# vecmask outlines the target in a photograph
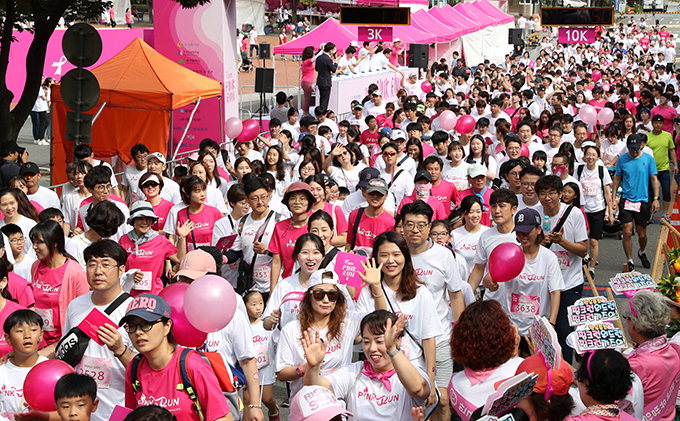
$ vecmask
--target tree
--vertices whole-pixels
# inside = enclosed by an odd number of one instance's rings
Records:
[[[20,130],[28,117],[39,93],[47,48],[49,40],[62,17],[69,22],[86,21],[95,17],[98,21],[103,11],[111,7],[112,3],[108,1],[84,0],[0,0],[0,142],[16,141]],[[14,38],[13,33],[15,31],[29,30],[35,35],[28,49],[25,63],[26,71],[26,79],[18,102],[7,86],[6,79],[8,73],[10,52]],[[186,8],[190,8],[209,3],[211,0],[174,0]],[[16,101],[14,109],[10,106]]]

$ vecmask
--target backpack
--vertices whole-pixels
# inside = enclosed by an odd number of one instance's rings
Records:
[[[238,392],[221,356],[217,353],[213,352],[202,352],[187,348],[182,348],[178,363],[181,383],[177,384],[177,389],[185,391],[193,403],[192,407],[198,414],[201,421],[205,420],[205,413],[200,403],[187,369],[187,359],[191,353],[196,353],[212,368],[219,383],[220,388],[227,399],[233,419],[238,420],[239,408]],[[143,389],[138,375],[140,365],[144,358],[143,354],[137,354],[131,362],[131,384],[134,395]]]
[[[598,169],[598,175],[601,182],[601,187],[604,192],[604,167],[600,165],[597,165]],[[579,182],[586,165],[580,165],[576,170],[577,176],[578,177],[576,177]]]

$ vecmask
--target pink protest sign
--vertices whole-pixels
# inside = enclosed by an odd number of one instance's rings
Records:
[[[336,263],[334,269],[335,273],[338,274],[340,283],[349,287],[353,287],[357,289],[357,291],[361,289],[362,284],[362,280],[359,274],[364,272],[361,263],[366,261],[366,257],[360,255],[342,252],[338,252],[336,256]]]
[[[132,409],[126,408],[119,405],[116,405],[109,419],[111,421],[124,421],[125,417],[131,412],[132,412]]]
[[[367,27],[359,26],[358,29],[358,41],[362,42],[366,41],[377,42],[391,42],[393,39],[393,27]]]
[[[558,35],[558,43],[570,44],[583,43],[591,44],[595,42],[596,36],[596,30],[593,28],[559,28]]]
[[[78,326],[83,332],[93,340],[100,345],[105,345],[100,340],[97,333],[99,328],[105,324],[111,325],[118,330],[118,326],[112,321],[102,312],[95,308],[89,313],[86,317]]]

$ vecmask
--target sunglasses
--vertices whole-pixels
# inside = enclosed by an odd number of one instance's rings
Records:
[[[312,291],[312,298],[317,301],[321,301],[325,298],[323,297],[328,297],[329,302],[335,302],[338,300],[339,296],[339,292],[337,291],[326,291],[319,289]]]

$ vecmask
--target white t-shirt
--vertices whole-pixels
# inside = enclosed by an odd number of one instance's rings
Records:
[[[532,260],[527,259],[520,275],[507,282],[500,284],[504,299],[501,303],[513,323],[518,327],[520,335],[528,337],[528,331],[534,319],[534,315],[550,317],[550,293],[557,290],[564,290],[564,285],[557,258],[549,249],[540,246],[536,258]]]
[[[557,257],[564,281],[566,290],[579,286],[583,283],[582,263],[582,258],[568,251],[557,244],[553,244],[550,249]],[[563,234],[563,238],[571,242],[579,242],[588,240],[585,222],[585,218],[580,209],[574,207],[567,218],[562,228]],[[556,215],[550,218],[550,226],[554,228],[568,207],[569,206],[561,202],[560,209]],[[538,210],[542,221],[545,214],[542,205]]]
[[[239,310],[234,313],[233,318],[226,327],[216,332],[210,332],[204,345],[207,351],[219,353],[226,364],[235,366],[237,362],[255,357],[256,356],[252,341],[251,342],[252,334],[249,320],[244,312]]]
[[[413,178],[415,175],[417,169],[417,165],[415,161],[411,157],[406,155],[403,155],[397,158],[397,165],[398,169],[403,169],[410,173],[410,177]],[[386,165],[381,154],[376,159],[373,166],[377,169],[382,172],[386,172]]]
[[[383,289],[387,303],[388,309],[398,315],[405,314],[407,319],[406,328],[419,344],[415,344],[408,334],[403,337],[401,346],[405,354],[417,368],[425,369],[425,363],[424,356],[420,347],[425,339],[437,338],[444,333],[440,322],[440,318],[437,312],[434,299],[428,288],[420,285],[414,298],[408,301],[403,301],[397,298],[395,291],[382,282]],[[374,308],[374,302],[371,296],[369,288],[363,288],[357,301],[357,307],[360,311],[371,312]]]
[[[380,175],[388,185],[390,195],[393,196],[395,203],[401,203],[405,196],[409,196],[413,193],[414,187],[413,176],[408,171],[401,169],[397,169],[394,173],[394,175],[383,172]]]
[[[19,413],[24,413],[28,411],[28,405],[24,398],[23,384],[28,372],[34,367],[19,367],[15,365],[10,360],[0,366],[0,389],[3,393],[0,393],[0,421],[14,420],[14,414]],[[47,357],[39,356],[37,360],[36,364],[47,361]]]
[[[18,213],[18,220],[14,224],[20,227],[25,238],[25,242],[23,250],[24,253],[28,253],[32,248],[32,242],[29,235],[31,230],[37,223],[32,219],[26,217]],[[4,219],[0,219],[0,228],[6,225]]]
[[[358,165],[351,170],[345,170],[340,167],[331,166],[330,176],[338,185],[340,187],[344,187],[348,188],[350,192],[356,191],[359,180],[359,173],[366,166]]]
[[[279,220],[276,213],[274,213],[265,227],[261,229],[266,219],[266,215],[262,220],[255,221],[250,214],[245,222],[240,235],[236,237],[232,250],[243,252],[243,258],[246,262],[251,263],[254,255],[254,242],[258,240],[263,231],[264,233],[260,241],[266,245],[270,243],[274,230],[275,225]],[[258,254],[253,267],[253,276],[254,282],[253,289],[262,292],[269,292],[270,286],[271,263],[272,257],[266,254]]]
[[[38,190],[32,194],[28,194],[28,199],[35,201],[41,205],[44,209],[51,208],[61,209],[59,198],[55,192],[43,186],[39,186]]]
[[[107,421],[116,405],[125,406],[125,373],[126,369],[107,347],[97,344],[94,340],[90,340],[84,355],[80,362],[75,368],[76,372],[83,374],[91,375],[97,383],[97,397],[100,401],[98,409],[92,416],[92,420]],[[81,323],[94,307],[103,312],[109,305],[95,306],[92,302],[92,291],[88,293],[76,298],[68,305],[64,327],[62,331],[64,336],[74,327]],[[132,300],[131,296],[115,309],[108,318],[118,325],[120,321],[125,315],[128,306]],[[119,327],[118,331],[120,332],[124,345],[133,352],[135,351],[127,333],[123,327]]]
[[[538,201],[533,205],[529,205],[524,202],[522,194],[518,194],[517,197],[518,201],[518,205],[517,209],[518,211],[526,208],[529,208],[537,210],[540,205],[540,201]]]
[[[32,283],[32,278],[31,269],[33,264],[37,259],[35,254],[32,249],[28,254],[24,254],[24,257],[20,263],[13,263],[14,272],[25,279],[30,283]]]
[[[104,166],[108,167],[111,171],[111,176],[110,180],[112,187],[114,187],[118,186],[118,182],[116,178],[115,173],[112,166],[107,162],[99,160],[93,159],[92,167],[93,165],[93,167],[101,165]]]
[[[370,71],[379,71],[384,69],[389,63],[389,59],[382,53],[375,53],[370,59]]]
[[[349,217],[349,215],[353,210],[369,206],[363,195],[361,190],[357,188],[357,191],[350,193],[345,199],[342,205],[342,209],[346,217]],[[389,194],[387,197],[383,205],[384,209],[394,214],[396,212],[397,206],[394,195]],[[348,227],[348,229],[352,229],[354,227]]]
[[[412,398],[401,383],[396,373],[390,377],[391,391],[389,391],[382,382],[370,378],[360,373],[364,368],[364,363],[360,361],[341,368],[326,377],[330,382],[337,399],[344,400],[348,411],[354,414],[352,421],[373,421],[380,420],[403,421],[412,421],[411,408],[424,405],[424,401]],[[424,372],[416,367],[422,378],[428,382],[428,378]]]
[[[442,172],[442,179],[450,182],[454,184],[456,188],[459,192],[468,189],[469,187],[468,177],[467,177],[470,164],[464,161],[460,163],[457,167],[452,167],[449,160],[444,160],[444,168]]]
[[[582,195],[581,202],[585,212],[590,213],[598,212],[605,209],[606,203],[602,186],[603,184],[606,186],[612,184],[612,180],[608,171],[602,167],[598,166],[593,170],[589,170],[584,164],[582,172],[579,180],[581,184],[581,191]],[[600,179],[599,175],[600,167],[603,171],[603,180]],[[575,173],[578,174],[577,170]]]
[[[318,332],[321,339],[325,341],[327,345],[326,356],[321,364],[321,375],[326,376],[336,370],[349,364],[352,360],[352,356],[354,340],[359,334],[360,323],[366,312],[358,312],[348,311],[345,315],[345,320],[342,327],[342,331],[337,339],[328,340],[328,328],[324,328]],[[301,341],[302,334],[299,320],[295,319],[281,328],[281,335],[276,355],[276,373],[287,367],[294,367],[306,362]],[[290,382],[291,390],[291,399],[304,385],[304,378],[299,378]]]
[[[66,252],[73,256],[83,269],[85,269],[84,253],[84,249],[93,243],[85,237],[85,233],[80,234],[72,237],[67,238],[65,244],[65,248]]]
[[[85,196],[81,196],[78,192],[74,190],[62,196],[63,198],[63,209],[64,221],[70,224],[71,228],[75,228],[77,223],[80,205],[83,200],[91,196],[89,193]]]
[[[161,198],[162,198],[176,204],[182,203],[182,200],[178,183],[171,179],[163,176],[163,188],[160,193]]]
[[[471,272],[474,267],[474,260],[477,250],[481,234],[490,228],[481,224],[479,230],[471,233],[463,225],[451,232],[452,239],[451,240],[455,252],[465,260],[466,265],[468,268],[468,273]]]
[[[435,303],[437,312],[443,329],[442,334],[437,337],[437,343],[446,342],[450,340],[453,318],[449,303],[449,292],[456,292],[461,291],[463,279],[457,263],[450,250],[436,243],[432,243],[430,247],[424,252],[419,254],[411,254],[413,266],[420,281],[425,283],[425,285],[431,293]]]
[[[262,320],[252,323],[251,322],[252,342],[255,352],[260,381],[260,385],[272,385],[275,381],[274,359],[275,355],[273,349],[271,338],[273,332],[265,329]]]
[[[517,241],[515,232],[513,231],[506,234],[502,234],[498,231],[497,226],[493,226],[493,227],[485,231],[480,235],[478,245],[474,259],[474,264],[487,264],[491,252],[499,245],[505,243],[510,243],[519,244]],[[491,300],[493,299],[501,301],[503,296],[500,289],[496,291],[485,290],[484,299],[486,300]]]
[[[148,171],[145,169],[139,170],[135,165],[131,165],[126,168],[123,174],[122,181],[122,185],[127,187],[129,192],[129,196],[128,202],[133,203],[139,200],[143,200],[145,197],[138,185],[139,179]]]

